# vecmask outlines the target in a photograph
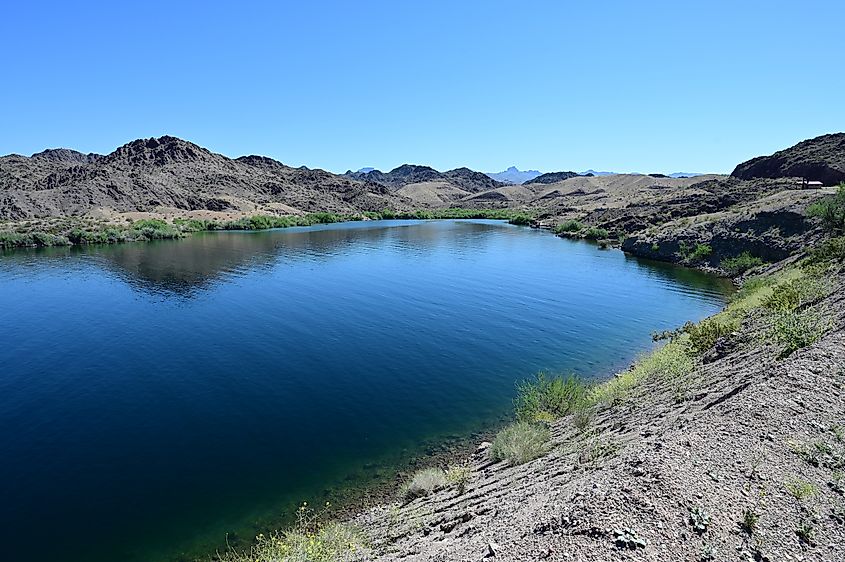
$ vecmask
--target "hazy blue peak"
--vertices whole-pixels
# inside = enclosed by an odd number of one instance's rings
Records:
[[[498,181],[515,184],[521,184],[527,181],[529,181],[541,175],[541,172],[534,170],[527,170],[521,171],[515,166],[509,166],[505,171],[494,173],[486,173],[486,175]]]

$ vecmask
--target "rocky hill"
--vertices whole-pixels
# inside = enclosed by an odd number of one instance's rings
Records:
[[[489,206],[490,202],[485,200],[471,201],[472,196],[496,189],[507,185],[492,178],[486,174],[463,167],[441,172],[428,166],[409,164],[404,164],[388,172],[378,170],[347,172],[343,176],[356,180],[369,182],[386,187],[398,195],[411,201],[415,206],[427,208],[438,208],[454,206]]]
[[[325,171],[290,167],[267,157],[251,156],[231,159],[174,136],[134,140],[107,155],[83,154],[69,149],[51,149],[27,157],[16,155],[0,157],[0,219],[10,220],[65,215],[93,215],[106,216],[116,213],[141,212],[166,215],[179,212],[200,211],[219,213],[299,212],[320,211],[348,212],[408,207],[411,203],[381,184],[338,176]]]
[[[577,173],[570,171],[562,171],[560,172],[553,172],[542,174],[528,181],[524,182],[524,184],[551,184],[571,178],[579,176]]]
[[[786,178],[793,177],[822,182],[825,186],[832,186],[845,181],[845,132],[821,136],[801,142],[792,147],[776,152],[769,156],[760,156],[738,165],[730,175],[742,179],[765,178]]]

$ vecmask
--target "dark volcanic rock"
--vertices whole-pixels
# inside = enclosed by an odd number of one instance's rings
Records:
[[[41,152],[32,155],[32,159],[40,159],[57,162],[62,162],[74,164],[85,164],[94,162],[103,156],[95,153],[84,154],[76,150],[61,148],[56,149],[47,149]]]
[[[347,171],[344,176],[354,179],[371,182],[394,189],[398,189],[406,185],[423,182],[440,181],[449,183],[460,189],[473,193],[494,189],[505,185],[480,172],[474,171],[466,167],[458,168],[444,172],[440,172],[428,166],[409,164],[404,164],[386,173],[375,169],[355,172]]]
[[[473,193],[497,188],[506,185],[494,179],[483,173],[475,171],[465,167],[461,167],[442,173],[449,181],[462,189]]]
[[[28,157],[13,155],[0,157],[0,219],[14,219],[110,212],[157,211],[161,208],[216,211],[276,212],[280,204],[302,212],[321,211],[348,213],[410,206],[409,202],[382,185],[335,175],[325,171],[290,167],[270,158],[258,156],[246,156],[234,160],[173,136],[164,136],[159,138],[141,139],[125,144],[106,156],[88,155],[65,149],[52,149]]]
[[[171,163],[180,162],[212,161],[218,156],[205,149],[192,143],[170,136],[163,136],[159,138],[138,139],[120,147],[103,159],[107,163],[125,163],[133,165],[139,165],[150,164],[160,166]]]
[[[536,184],[549,184],[554,183],[579,176],[579,174],[571,171],[563,171],[559,172],[552,172],[543,174],[531,180],[524,182],[523,185]]]
[[[771,155],[754,158],[737,166],[731,175],[741,179],[799,177],[814,181],[819,181],[828,186],[845,181],[845,132],[821,136],[801,142],[794,146],[777,152]]]

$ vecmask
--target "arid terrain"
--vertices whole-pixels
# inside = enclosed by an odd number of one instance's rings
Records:
[[[552,229],[561,236],[586,238],[638,255],[724,272],[744,286],[724,313],[668,336],[670,343],[595,390],[589,407],[541,422],[552,434],[545,454],[521,464],[491,458],[489,442],[463,461],[462,485],[438,485],[417,497],[397,496],[350,519],[366,538],[366,548],[349,553],[349,559],[428,561],[523,560],[676,560],[845,561],[845,307],[841,231],[807,209],[833,197],[845,171],[845,133],[811,139],[786,150],[738,165],[733,174],[682,178],[628,174],[590,176],[546,174],[520,185],[505,184],[466,168],[440,172],[425,166],[404,165],[389,172],[337,174],[287,166],[259,155],[230,159],[173,137],[133,141],[104,156],[52,149],[29,157],[0,157],[0,231],[69,216],[121,221],[149,218],[233,219],[257,215],[298,215],[319,211],[351,214],[448,209],[507,209],[527,213],[535,227]],[[799,189],[802,179],[823,182],[821,189]]]

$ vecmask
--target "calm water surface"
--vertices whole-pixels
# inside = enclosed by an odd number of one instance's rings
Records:
[[[415,453],[431,441],[474,432],[508,415],[516,381],[541,370],[603,376],[625,365],[651,345],[649,333],[709,315],[722,307],[726,286],[712,277],[667,265],[640,261],[584,243],[561,240],[547,233],[490,221],[382,221],[263,232],[206,233],[179,241],[6,253],[0,256],[0,530],[5,560],[121,561],[164,560],[217,547],[229,532],[246,538],[305,500],[323,498],[327,488],[342,488]]]

